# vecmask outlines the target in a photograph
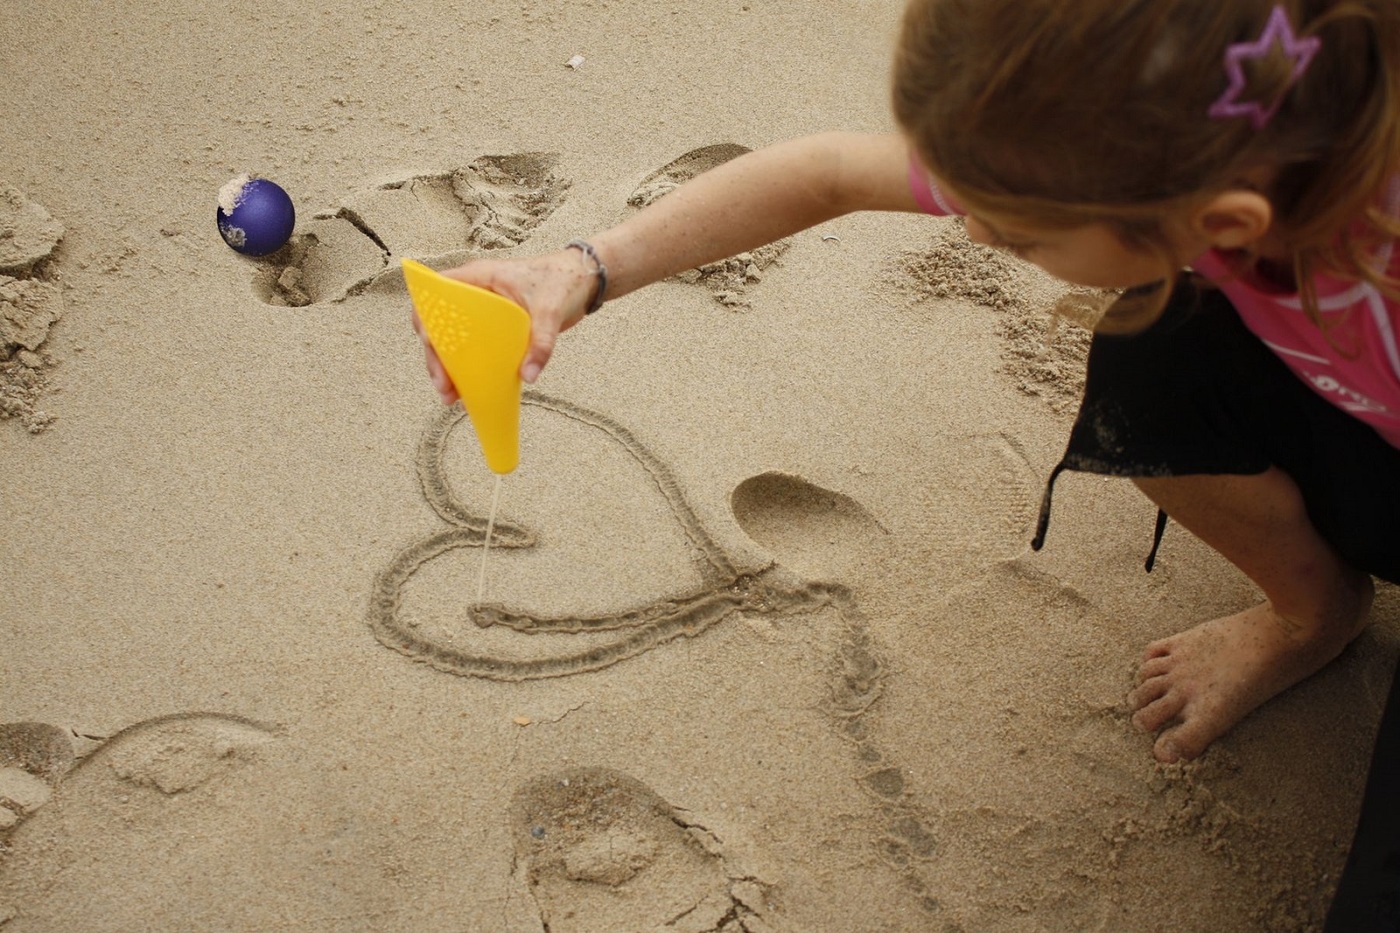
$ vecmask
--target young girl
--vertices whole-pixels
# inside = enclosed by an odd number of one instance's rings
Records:
[[[694,180],[614,228],[550,254],[522,260],[472,262],[448,273],[504,294],[530,310],[534,332],[521,376],[532,383],[550,358],[557,335],[610,298],[855,210],[904,210],[963,215],[972,240],[1011,251],[1069,283],[1127,290],[1099,327],[1090,353],[1086,394],[1061,467],[1129,477],[1159,508],[1223,555],[1258,584],[1267,601],[1148,646],[1130,702],[1138,727],[1160,733],[1153,750],[1164,763],[1195,757],[1255,707],[1332,661],[1366,624],[1374,576],[1400,582],[1400,302],[1392,244],[1400,230],[1400,3],[1384,0],[911,0],[897,49],[893,94],[897,136],[819,135],[752,152]],[[428,368],[445,402],[456,394],[429,347]]]

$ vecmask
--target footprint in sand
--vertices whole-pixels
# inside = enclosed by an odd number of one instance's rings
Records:
[[[731,508],[738,523],[748,536],[775,555],[781,563],[812,579],[837,579],[856,562],[863,559],[887,531],[863,506],[846,495],[817,486],[798,476],[781,472],[766,472],[743,481],[731,492]]]
[[[344,205],[317,213],[284,248],[259,261],[252,288],[263,302],[279,306],[301,306],[340,301],[369,289],[385,278],[397,282],[394,258],[407,257],[431,260],[516,247],[562,203],[571,183],[553,173],[559,157],[547,152],[480,157],[464,168],[392,181],[355,194]],[[748,308],[747,291],[789,246],[786,240],[680,274],[678,279],[705,284],[721,304],[736,309]],[[701,173],[749,150],[736,144],[722,143],[695,149],[647,176],[627,201],[634,207],[643,207]]]
[[[0,724],[0,841],[24,819],[50,800],[54,789],[73,766],[75,758],[70,732],[58,727],[42,723],[21,722]]]
[[[95,750],[78,761],[71,731],[49,724],[27,722],[0,724],[0,834],[14,830],[24,819],[50,800],[56,787],[78,766],[93,767],[95,762],[103,762],[117,778],[132,785],[154,788],[165,794],[175,794],[198,786],[244,761],[255,748],[272,740],[273,732],[248,720],[215,714],[180,714],[144,721],[103,741]]]
[[[750,304],[747,294],[748,288],[761,280],[765,271],[789,248],[790,241],[785,239],[755,248],[751,251],[680,273],[676,278],[687,283],[700,283],[707,287],[719,303],[734,310],[748,309]],[[646,177],[628,199],[629,206],[640,208],[647,206],[698,175],[749,151],[747,147],[732,143],[719,143],[691,150]]]
[[[32,433],[40,433],[56,419],[37,406],[48,387],[47,371],[57,363],[45,346],[51,328],[63,315],[63,298],[53,257],[65,230],[43,207],[29,200],[17,190],[0,181],[0,419],[16,418]]]
[[[159,717],[133,725],[106,739],[79,761],[74,748],[72,731],[44,723],[0,723],[0,802],[9,807],[18,802],[15,797],[6,797],[6,788],[27,786],[17,772],[54,789],[74,768],[91,768],[102,761],[118,779],[134,785],[154,788],[167,795],[187,791],[240,764],[256,748],[272,740],[274,732],[249,720],[218,714],[190,713]],[[18,816],[25,816],[37,807],[19,808]]]
[[[662,930],[697,933],[757,933],[771,929],[762,917],[767,909],[765,885],[729,869],[716,836],[656,794],[651,788],[625,773],[605,768],[575,768],[539,777],[524,785],[515,796],[512,819],[518,874],[536,902],[542,927],[552,933],[598,933],[617,930]]]
[[[930,478],[913,489],[912,502],[918,506],[916,518],[931,555],[930,568],[951,580],[975,571],[993,561],[1011,559],[1028,550],[1033,532],[1041,480],[1018,441],[1006,434],[996,433],[948,438],[945,442],[958,468]]]
[[[84,761],[84,765],[99,761],[104,763],[117,778],[133,786],[152,788],[167,796],[191,790],[255,759],[259,748],[276,740],[276,732],[270,728],[243,718],[223,715],[189,713],[156,718],[142,722],[115,735]]]
[[[358,797],[361,786],[379,775],[327,770],[326,761],[272,727],[231,715],[191,713],[150,719],[122,730],[99,744],[68,771],[48,802],[6,835],[0,848],[0,924],[9,919],[16,930],[323,930],[415,928],[404,917],[405,887],[385,880],[402,877],[416,850],[402,842],[392,803],[376,797],[371,807]],[[16,743],[0,739],[0,747],[15,753]]]
[[[355,194],[342,206],[317,213],[283,249],[260,261],[253,290],[266,303],[282,306],[300,306],[339,301],[369,289],[381,276],[398,274],[393,260],[404,256],[427,260],[509,248],[519,244],[562,203],[570,184],[553,172],[558,157],[548,153],[527,153],[479,157],[464,168],[392,181]]]
[[[12,723],[0,725],[0,857],[0,881],[17,903],[0,903],[0,923],[20,917],[36,924],[36,928],[71,929],[74,918],[48,925],[43,917],[67,909],[60,899],[37,894],[51,889],[54,871],[76,873],[100,860],[99,851],[109,849],[107,832],[122,816],[114,811],[141,787],[169,796],[196,788],[250,758],[257,747],[273,740],[271,731],[248,721],[220,715],[189,714],[148,720],[112,736],[81,760],[77,760],[71,731],[44,723]],[[75,850],[82,850],[82,860],[74,861]],[[121,861],[121,851],[107,853]]]
[[[914,489],[914,501],[920,505],[921,538],[928,542],[933,565],[942,573],[963,572],[985,565],[988,561],[1012,558],[1027,549],[1035,515],[1037,477],[1018,443],[1003,434],[992,434],[947,440],[949,447],[958,446],[958,471]],[[767,472],[742,481],[731,494],[731,508],[739,526],[780,563],[811,579],[839,580],[878,547],[888,532],[861,504],[846,495],[814,485],[801,477],[781,472]]]

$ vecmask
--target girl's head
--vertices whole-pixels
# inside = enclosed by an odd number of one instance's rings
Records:
[[[1067,230],[1105,224],[1130,251],[1153,257],[1159,278],[1169,278],[1194,256],[1177,254],[1193,242],[1251,248],[1266,232],[1284,246],[1303,274],[1320,267],[1370,278],[1364,258],[1376,236],[1400,233],[1374,210],[1375,198],[1400,157],[1400,2],[1386,0],[910,0],[896,58],[893,93],[895,117],[925,164],[959,196],[973,216],[1012,218],[1037,228]],[[1263,126],[1247,116],[1210,115],[1230,87],[1225,54],[1233,44],[1257,41],[1278,15],[1285,15],[1294,36],[1319,45],[1302,76],[1294,79],[1298,58],[1271,42],[1268,53],[1242,62],[1246,86],[1236,99],[1278,109]],[[1213,225],[1239,219],[1208,215],[1217,197],[1253,196],[1265,209],[1264,231],[1241,229],[1218,239]]]

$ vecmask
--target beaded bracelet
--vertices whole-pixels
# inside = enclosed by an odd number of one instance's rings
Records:
[[[597,311],[603,304],[605,300],[608,281],[606,267],[599,257],[595,248],[587,242],[582,240],[573,240],[566,244],[566,248],[578,249],[584,256],[594,264],[598,284],[593,299],[584,314],[591,314]]]

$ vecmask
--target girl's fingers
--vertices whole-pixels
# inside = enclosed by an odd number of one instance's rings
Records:
[[[458,396],[455,386],[430,345],[424,343],[426,364],[432,383],[445,404],[450,405],[456,401]]]
[[[577,323],[583,316],[583,309],[596,284],[593,276],[582,271],[573,253],[563,251],[522,260],[480,260],[443,271],[445,275],[495,292],[523,306],[531,318],[531,342],[519,370],[523,381],[533,384],[551,358],[558,334]]]
[[[424,352],[425,365],[434,387],[445,404],[450,405],[457,401],[458,397],[455,387],[427,337],[417,313],[413,311],[411,315],[413,329],[419,338]]]

